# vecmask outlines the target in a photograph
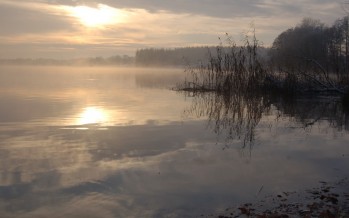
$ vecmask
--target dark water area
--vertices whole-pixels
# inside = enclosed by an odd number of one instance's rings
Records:
[[[349,115],[343,108],[339,98],[328,96],[289,98],[273,95],[264,96],[260,93],[223,96],[211,93],[199,94],[176,92],[170,89],[184,80],[183,69],[48,67],[2,67],[0,69],[0,217],[197,217],[210,214],[220,214],[228,208],[247,202],[256,202],[283,192],[311,189],[323,182],[334,183],[349,177]],[[339,192],[346,192],[344,187]]]

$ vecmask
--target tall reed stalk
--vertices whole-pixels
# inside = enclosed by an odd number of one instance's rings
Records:
[[[258,54],[258,50],[260,46],[254,32],[252,37],[245,36],[244,45],[238,47],[234,42],[230,41],[228,46],[223,46],[222,43],[216,48],[215,56],[209,51],[209,59],[207,64],[202,64],[197,67],[189,69],[189,73],[190,81],[186,81],[182,90],[202,92],[203,91],[214,91],[227,94],[231,93],[255,91],[263,86],[267,73],[266,69],[261,62]]]

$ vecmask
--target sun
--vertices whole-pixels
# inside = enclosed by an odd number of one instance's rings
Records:
[[[121,11],[115,8],[102,4],[98,4],[97,7],[81,6],[77,6],[70,9],[70,12],[72,16],[78,18],[80,22],[84,25],[88,27],[100,27],[117,23],[121,22],[123,18]]]

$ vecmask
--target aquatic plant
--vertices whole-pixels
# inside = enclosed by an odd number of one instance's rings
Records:
[[[185,82],[178,87],[179,90],[198,92],[214,91],[225,94],[249,91],[255,91],[264,86],[264,82],[267,76],[267,71],[260,58],[258,51],[261,46],[260,45],[253,31],[252,37],[246,35],[243,46],[238,46],[232,41],[228,35],[227,36],[228,45],[223,45],[222,43],[216,47],[216,51],[214,53],[209,50],[209,59],[206,63],[202,63],[198,66],[187,69],[188,76]]]

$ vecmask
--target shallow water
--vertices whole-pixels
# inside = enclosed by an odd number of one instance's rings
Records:
[[[321,181],[333,182],[349,176],[349,116],[342,111],[340,101],[326,98],[281,99],[277,97],[236,98],[227,100],[210,94],[195,96],[170,90],[185,77],[181,69],[104,68],[59,67],[1,67],[0,68],[0,217],[197,217],[203,214],[216,214],[231,206],[260,199],[264,196],[281,192],[305,189],[315,186]]]

